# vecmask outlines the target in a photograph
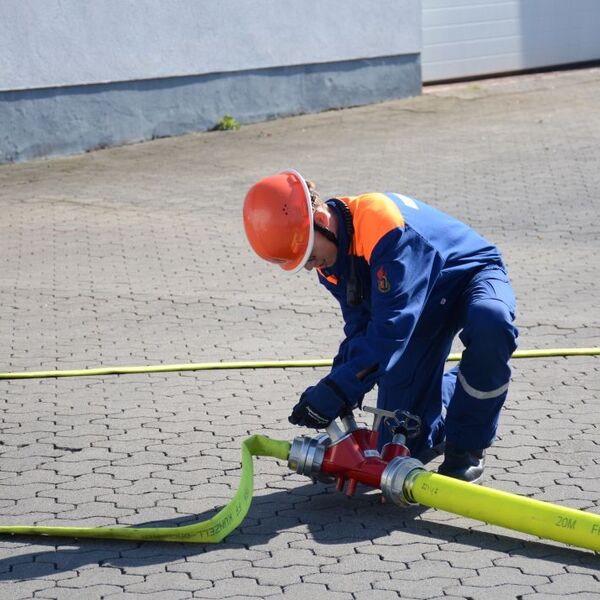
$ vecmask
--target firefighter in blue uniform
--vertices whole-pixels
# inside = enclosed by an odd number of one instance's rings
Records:
[[[364,395],[378,384],[378,408],[394,411],[400,408],[421,418],[420,435],[408,442],[413,456],[425,456],[445,441],[444,460],[438,472],[461,479],[478,483],[483,475],[485,451],[493,442],[510,380],[509,359],[516,347],[515,298],[499,250],[463,223],[415,199],[396,193],[373,193],[321,201],[313,185],[295,171],[287,171],[260,181],[249,190],[244,203],[244,227],[250,244],[260,257],[280,265],[286,271],[316,268],[320,282],[339,300],[345,324],[345,336],[329,374],[304,392],[291,412],[290,423],[321,429],[347,410],[361,405]],[[465,346],[459,366],[445,373],[445,362],[457,333]],[[380,430],[380,445],[389,440],[389,431]]]

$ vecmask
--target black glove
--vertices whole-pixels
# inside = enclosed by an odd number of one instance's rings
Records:
[[[350,408],[345,398],[344,392],[332,381],[327,378],[323,378],[317,385],[307,388],[300,398],[300,401],[294,406],[291,414],[288,419],[290,423],[317,429],[325,428],[336,418],[347,411]]]

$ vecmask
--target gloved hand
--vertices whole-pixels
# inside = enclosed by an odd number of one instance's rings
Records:
[[[294,406],[291,414],[288,419],[290,423],[317,429],[325,428],[337,417],[350,408],[345,398],[344,392],[332,381],[327,378],[323,378],[317,385],[307,388],[300,398],[300,401]]]

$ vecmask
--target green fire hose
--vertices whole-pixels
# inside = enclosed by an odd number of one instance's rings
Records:
[[[80,538],[109,539],[170,542],[218,543],[242,523],[252,502],[253,486],[253,456],[269,456],[287,461],[290,446],[288,442],[275,440],[259,435],[253,435],[242,442],[242,470],[240,483],[234,498],[215,515],[209,519],[185,526],[165,527],[77,527],[55,526],[0,526],[0,534],[21,535],[35,535]]]

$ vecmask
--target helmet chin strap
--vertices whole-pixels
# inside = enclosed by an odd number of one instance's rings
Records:
[[[322,235],[329,241],[339,248],[338,240],[334,233],[327,229],[321,225],[315,222],[314,225],[314,229]]]

